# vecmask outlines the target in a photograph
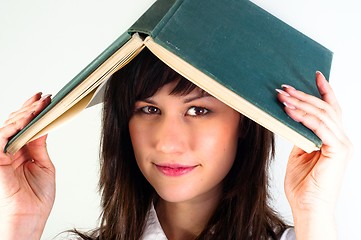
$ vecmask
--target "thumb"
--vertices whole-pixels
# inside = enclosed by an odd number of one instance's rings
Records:
[[[33,140],[27,144],[29,153],[32,158],[33,161],[38,165],[49,169],[53,171],[54,167],[51,161],[48,153],[46,140],[47,138],[47,134]]]

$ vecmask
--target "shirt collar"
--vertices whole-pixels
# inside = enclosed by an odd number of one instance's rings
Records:
[[[167,240],[167,239],[158,219],[157,214],[154,207],[154,205],[152,202],[150,211],[149,211],[147,219],[146,224],[143,235],[142,234],[141,240]]]

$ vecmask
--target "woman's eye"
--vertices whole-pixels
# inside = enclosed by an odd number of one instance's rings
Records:
[[[187,115],[194,116],[200,116],[205,115],[209,113],[209,110],[203,107],[198,107],[192,106],[194,107],[189,108],[187,112]]]
[[[143,107],[140,109],[143,113],[148,114],[160,114],[160,110],[156,107],[152,106],[146,106],[144,107]]]

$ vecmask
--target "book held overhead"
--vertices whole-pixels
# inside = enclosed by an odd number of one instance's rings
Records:
[[[307,152],[319,149],[322,143],[315,134],[300,123],[294,121],[284,112],[282,104],[277,100],[275,89],[284,84],[288,84],[304,92],[320,97],[315,84],[315,72],[320,71],[329,79],[332,57],[332,52],[326,48],[250,1],[245,0],[158,0],[124,33],[57,93],[50,104],[29,124],[10,140],[5,150],[10,153],[14,153],[30,140],[40,136],[90,105],[97,103],[102,92],[100,86],[115,72],[127,64],[145,47],[170,67],[207,92],[276,134],[282,136]]]

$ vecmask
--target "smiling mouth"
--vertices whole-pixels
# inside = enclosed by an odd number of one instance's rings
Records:
[[[181,176],[186,174],[190,172],[198,166],[188,166],[170,165],[159,165],[155,164],[155,165],[160,172],[167,176],[173,176],[171,177]]]

